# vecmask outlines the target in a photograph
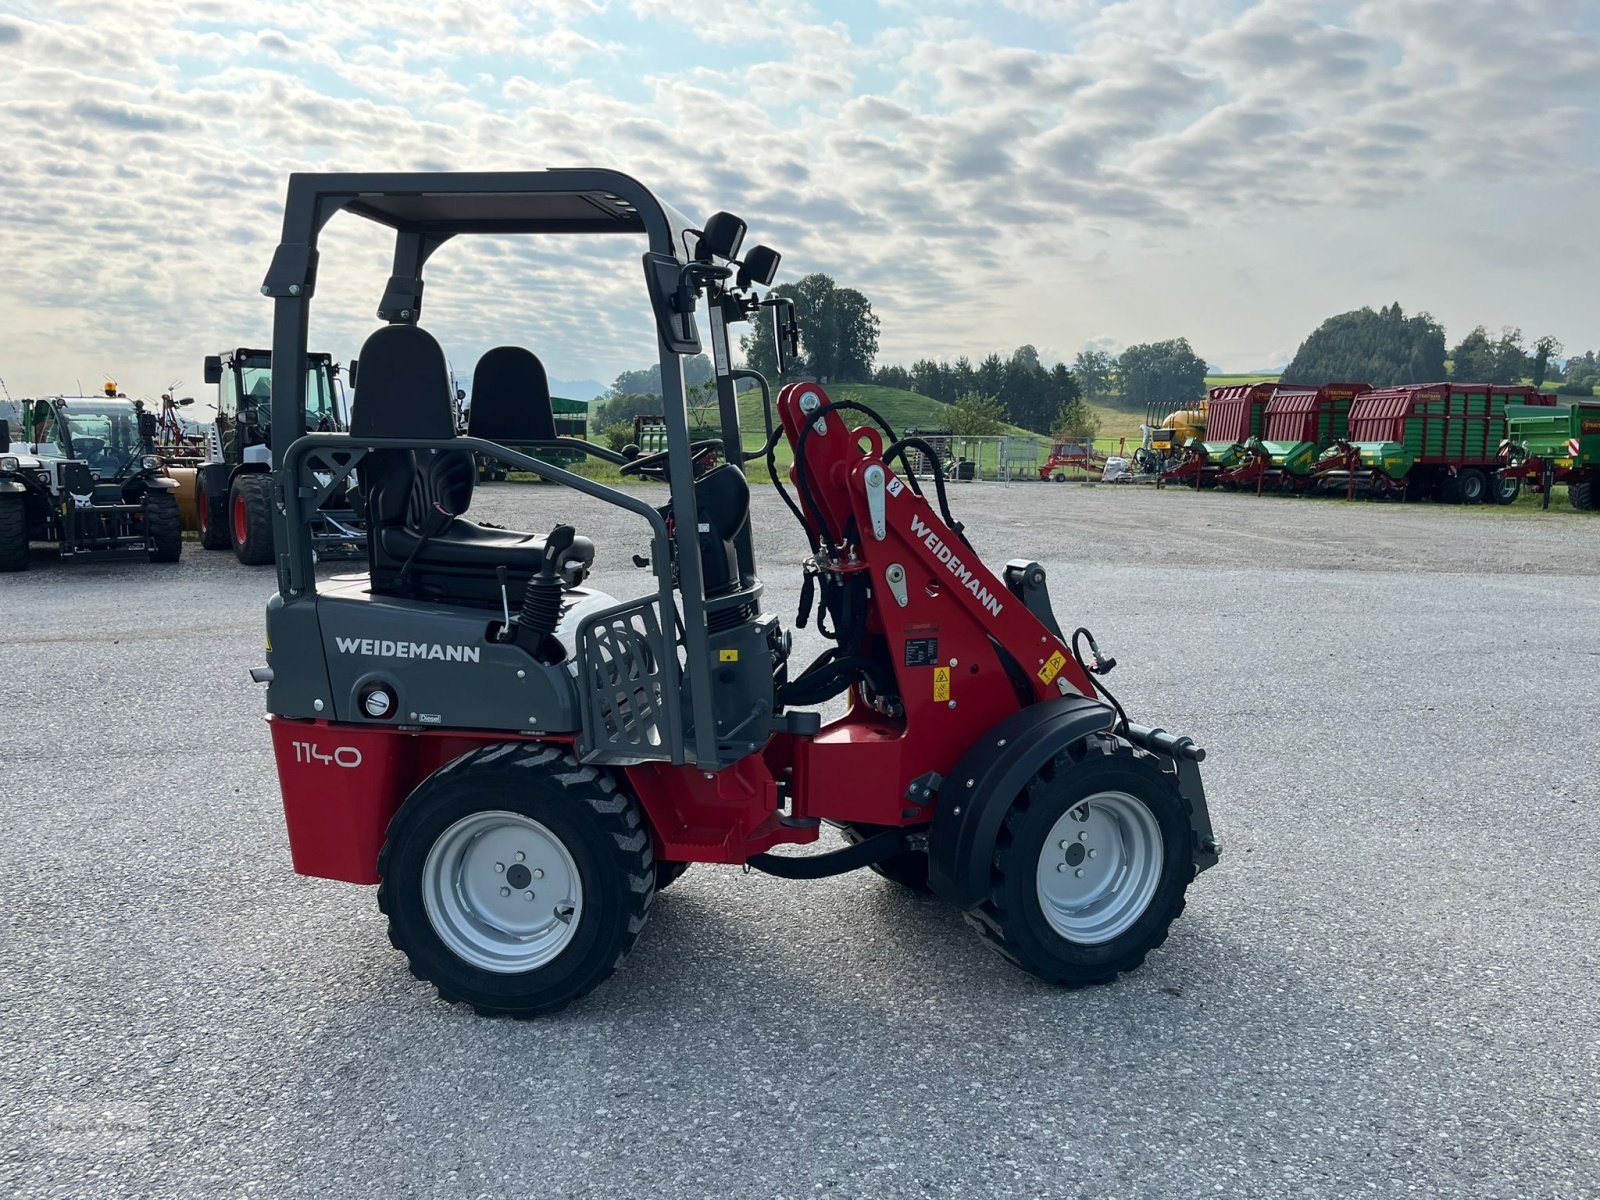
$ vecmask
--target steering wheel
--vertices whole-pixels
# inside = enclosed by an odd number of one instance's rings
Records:
[[[89,437],[78,437],[73,439],[73,450],[87,459],[100,457],[105,451],[106,443],[104,439]]]
[[[663,481],[667,480],[667,467],[669,451],[660,451],[638,457],[618,467],[620,476],[636,476]],[[723,447],[720,439],[692,442],[689,448],[690,458],[697,469],[701,464],[700,460]]]

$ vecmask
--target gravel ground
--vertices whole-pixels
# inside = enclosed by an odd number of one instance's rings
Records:
[[[1044,987],[987,952],[954,913],[866,873],[808,884],[698,866],[661,898],[633,956],[609,983],[559,1017],[529,1024],[484,1020],[438,1001],[389,946],[371,891],[291,874],[259,689],[249,683],[273,576],[188,544],[181,565],[35,563],[29,574],[0,579],[0,714],[8,836],[1,846],[0,1194],[11,1196],[1183,1197],[1296,1196],[1580,1197],[1600,1195],[1600,912],[1595,779],[1600,778],[1600,523],[1582,516],[1093,488],[983,485],[954,491],[958,513],[995,564],[1017,555],[1045,561],[1062,620],[1088,624],[1123,665],[1112,682],[1136,716],[1198,737],[1225,859],[1198,881],[1166,947],[1114,986],[1073,994]],[[476,513],[534,529],[572,518],[601,545],[600,587],[637,595],[649,579],[625,565],[643,530],[542,487],[484,488]],[[793,615],[804,542],[773,494],[761,488],[754,507],[771,609]]]

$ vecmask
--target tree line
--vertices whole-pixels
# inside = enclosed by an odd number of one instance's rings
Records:
[[[1007,425],[1068,438],[1091,439],[1100,426],[1096,406],[1104,405],[1160,415],[1200,401],[1206,393],[1207,363],[1183,337],[1129,346],[1118,354],[1086,348],[1071,363],[1046,366],[1031,343],[980,360],[922,358],[909,365],[877,365],[880,323],[866,295],[818,272],[773,290],[794,300],[801,317],[799,354],[780,372],[771,324],[761,312],[740,344],[747,365],[777,383],[809,378],[827,384],[869,383],[912,391],[952,406],[948,424],[956,433],[996,435]],[[1511,384],[1530,378],[1536,387],[1555,382],[1563,392],[1588,395],[1600,380],[1600,365],[1593,350],[1560,363],[1561,345],[1548,336],[1526,344],[1521,329],[1507,328],[1495,336],[1479,325],[1450,349],[1442,326],[1427,312],[1407,316],[1396,302],[1374,311],[1370,307],[1330,317],[1307,337],[1282,375],[1283,382],[1315,386],[1338,381],[1387,386],[1452,379]],[[661,413],[659,367],[621,372],[592,416],[592,429],[620,432],[635,416]],[[703,407],[711,390],[711,361],[703,355],[687,360],[685,371],[693,408]]]
[[[1327,318],[1300,346],[1282,376],[1283,382],[1317,387],[1330,382],[1363,382],[1378,387],[1418,384],[1454,379],[1466,382],[1511,385],[1527,380],[1535,387],[1557,382],[1564,393],[1589,395],[1596,380],[1589,376],[1595,352],[1560,362],[1563,346],[1551,336],[1541,336],[1527,344],[1521,329],[1509,326],[1492,335],[1483,324],[1475,327],[1453,347],[1448,347],[1444,328],[1427,312],[1406,316],[1397,302],[1374,311],[1368,307]]]

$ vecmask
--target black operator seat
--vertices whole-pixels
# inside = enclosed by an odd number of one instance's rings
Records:
[[[557,437],[547,376],[542,363],[532,352],[517,346],[500,346],[485,352],[478,362],[473,375],[472,402],[468,420],[468,435],[510,446],[552,441]]]
[[[529,578],[542,567],[545,535],[488,527],[465,519],[477,473],[471,453],[464,450],[376,450],[358,468],[366,504],[372,591],[454,602],[498,606],[501,596],[496,568],[507,567],[510,595],[515,605]],[[442,349],[431,335],[414,325],[389,325],[371,334],[361,352],[361,368],[352,407],[350,433],[354,439],[377,437],[414,438],[445,442],[455,439],[450,373]],[[593,545],[579,538],[567,558],[592,561]]]

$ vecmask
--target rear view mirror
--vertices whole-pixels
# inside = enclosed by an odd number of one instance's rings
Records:
[[[158,422],[155,414],[141,411],[138,415],[138,432],[141,439],[153,438],[156,434],[158,429]]]
[[[742,290],[752,285],[769,286],[775,277],[781,256],[778,252],[764,245],[758,245],[747,254],[737,276],[736,287]]]
[[[0,419],[0,453],[9,451],[11,440],[9,421],[5,419]]]
[[[714,258],[729,260],[736,259],[746,232],[746,224],[742,219],[730,213],[723,211],[715,214],[708,220],[696,247],[695,258],[702,262],[710,262]]]
[[[348,386],[352,389],[356,388],[356,383],[358,364],[358,359],[352,359],[348,364],[346,371],[346,375]]]
[[[204,361],[204,382],[209,385],[220,384],[222,372],[221,356],[207,356]]]
[[[255,426],[259,424],[259,418],[257,412],[252,408],[241,408],[238,413],[236,419],[236,423],[241,426]]]
[[[187,397],[178,400],[176,403],[180,407],[188,406],[194,403],[194,397]]]
[[[768,299],[773,313],[773,327],[779,375],[784,376],[798,357],[799,325],[793,301],[786,297],[775,296]]]

